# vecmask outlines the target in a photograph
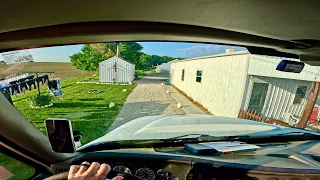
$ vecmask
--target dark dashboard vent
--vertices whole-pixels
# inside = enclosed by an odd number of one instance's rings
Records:
[[[155,150],[158,152],[168,153],[173,154],[191,154],[188,150],[184,149],[179,149],[177,150],[173,150],[167,151]]]
[[[190,154],[190,152],[188,150],[184,149],[183,149],[179,151],[179,154]]]

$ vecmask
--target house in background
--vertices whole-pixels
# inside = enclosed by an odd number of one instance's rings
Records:
[[[122,59],[117,56],[115,56],[99,63],[99,82],[102,83],[128,83],[133,81],[134,79],[135,69],[135,65],[128,62]]]
[[[240,109],[254,109],[263,116],[269,118],[281,119],[285,112],[296,116],[301,117],[305,107],[311,87],[312,81],[320,81],[319,68],[306,65],[304,69],[301,73],[295,73],[281,72],[276,70],[277,65],[283,58],[254,55],[246,51],[238,52],[233,52],[229,50],[224,54],[201,57],[190,59],[175,61],[171,62],[170,79],[170,83],[182,91],[188,96],[202,105],[206,108],[214,115],[232,117],[237,117]],[[316,104],[320,104],[319,97]]]
[[[156,68],[156,72],[159,73],[169,73],[170,69],[170,62],[166,63],[162,63],[162,64],[157,66]]]

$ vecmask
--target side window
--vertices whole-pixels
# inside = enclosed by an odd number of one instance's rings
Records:
[[[23,163],[4,154],[0,153],[0,178],[1,180],[3,179],[16,180],[27,179],[31,177],[35,172],[35,169],[32,167]]]
[[[197,71],[196,78],[196,82],[201,82],[202,76],[202,71],[198,70]]]
[[[182,69],[182,73],[181,80],[184,81],[185,69]]]
[[[293,102],[294,104],[298,104],[302,103],[302,101],[304,98],[306,94],[307,90],[308,87],[306,86],[301,86],[299,85],[296,90],[295,97]]]

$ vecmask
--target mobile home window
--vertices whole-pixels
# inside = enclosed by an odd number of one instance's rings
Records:
[[[182,69],[182,73],[181,80],[184,81],[184,79],[185,69]]]
[[[202,76],[202,71],[198,70],[197,71],[196,78],[196,82],[201,82]]]
[[[295,104],[299,104],[303,102],[302,101],[304,98],[306,94],[307,88],[307,86],[298,86],[296,90],[294,101],[293,103]]]

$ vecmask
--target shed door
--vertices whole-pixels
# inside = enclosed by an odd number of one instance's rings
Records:
[[[261,113],[265,102],[268,89],[269,85],[270,84],[264,83],[254,83],[253,86],[250,100],[248,108],[249,110],[253,109],[257,111],[257,113]]]

